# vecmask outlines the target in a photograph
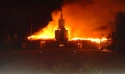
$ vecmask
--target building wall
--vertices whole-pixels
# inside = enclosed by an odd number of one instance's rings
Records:
[[[68,30],[55,30],[55,37],[56,41],[68,41]]]

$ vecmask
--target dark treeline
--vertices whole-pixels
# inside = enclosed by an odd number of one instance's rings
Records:
[[[112,42],[110,46],[111,49],[120,51],[120,52],[125,50],[125,13],[123,12],[118,12],[117,16],[116,17],[116,32],[111,32],[113,33],[108,36],[112,39]]]

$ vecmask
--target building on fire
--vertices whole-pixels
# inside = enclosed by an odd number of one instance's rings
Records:
[[[58,21],[58,27],[56,31],[55,29],[55,38],[53,39],[43,39],[45,38],[41,39],[43,38],[35,40],[32,41],[32,45],[33,49],[39,49],[37,48],[41,49],[48,48],[54,49],[52,48],[73,48],[78,49],[76,48],[81,49],[89,49],[98,48],[99,47],[98,43],[102,40],[91,38],[87,38],[77,39],[79,38],[75,39],[75,38],[72,40],[69,39],[68,35],[68,31],[65,27],[65,19],[63,17],[62,8],[61,10],[60,19]],[[31,38],[32,40],[32,35]],[[104,40],[106,39],[101,39]]]

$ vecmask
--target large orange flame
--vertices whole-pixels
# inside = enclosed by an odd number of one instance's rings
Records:
[[[89,40],[93,42],[99,43],[103,41],[105,41],[108,39],[104,38],[96,38],[101,36],[98,35],[98,33],[94,33],[88,32],[90,30],[91,32],[90,28],[92,27],[87,28],[89,27],[84,25],[82,26],[77,28],[77,26],[73,24],[80,24],[84,23],[82,24],[87,24],[82,22],[83,23],[79,23],[81,22],[76,23],[76,20],[75,23],[74,22],[74,21],[69,18],[71,17],[65,17],[64,15],[64,18],[68,18],[64,20],[66,20],[65,25],[66,29],[68,30],[68,34],[69,40],[74,40],[72,41],[77,40]],[[58,20],[60,17],[60,12],[53,12],[52,15],[53,20],[49,22],[48,26],[44,28],[32,35],[28,37],[28,40],[32,40],[45,39],[54,39],[55,37],[55,30],[57,29],[58,25]],[[68,14],[63,14],[66,15]],[[66,13],[65,11],[64,13]]]
[[[52,14],[53,21],[50,21],[48,25],[44,28],[32,35],[28,37],[28,40],[32,40],[45,39],[54,39],[55,37],[54,32],[55,34],[55,30],[56,30],[58,26],[58,23],[59,15],[55,12],[53,13]]]
[[[67,4],[63,5],[62,12],[63,10],[63,14],[65,21],[65,26],[68,31],[69,36],[69,40],[91,40],[89,41],[100,43],[102,41],[106,41],[107,39],[103,37],[108,36],[106,35],[110,33],[109,32],[113,31],[115,26],[114,24],[114,20],[116,13],[120,11],[124,11],[125,13],[125,4],[123,0],[93,0],[89,2],[90,1],[82,0],[68,0],[64,0],[68,2]],[[44,28],[32,35],[28,37],[29,40],[46,39],[54,39],[55,37],[55,33],[54,35],[56,28],[57,30],[58,24],[58,20],[60,17],[60,11],[54,11],[52,14],[52,18],[53,20],[49,22],[48,26]],[[69,3],[70,1],[72,3]]]

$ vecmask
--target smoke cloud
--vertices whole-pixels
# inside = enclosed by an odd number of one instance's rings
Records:
[[[90,37],[97,38],[97,37],[100,38],[106,36],[112,31],[114,31],[115,25],[115,18],[117,13],[120,12],[125,12],[125,1],[123,0],[64,0],[64,2],[62,6],[63,16],[64,16],[66,29],[70,30],[69,31],[69,34],[70,38],[77,37],[87,37],[92,38]],[[60,17],[60,11],[55,10],[57,11],[52,12],[52,19],[54,19],[50,22],[49,22],[48,26],[43,29],[42,28],[42,32],[46,32],[46,30],[48,30],[52,32],[51,35],[52,33],[54,34],[55,27],[56,29],[58,24],[58,20]],[[54,36],[53,34],[52,36]]]
[[[64,17],[66,21],[66,25],[69,29],[70,28],[71,33],[71,37],[101,37],[105,36],[110,32],[114,30],[115,24],[115,19],[117,12],[121,11],[124,12],[125,10],[125,1],[123,0],[64,0],[63,11]]]

